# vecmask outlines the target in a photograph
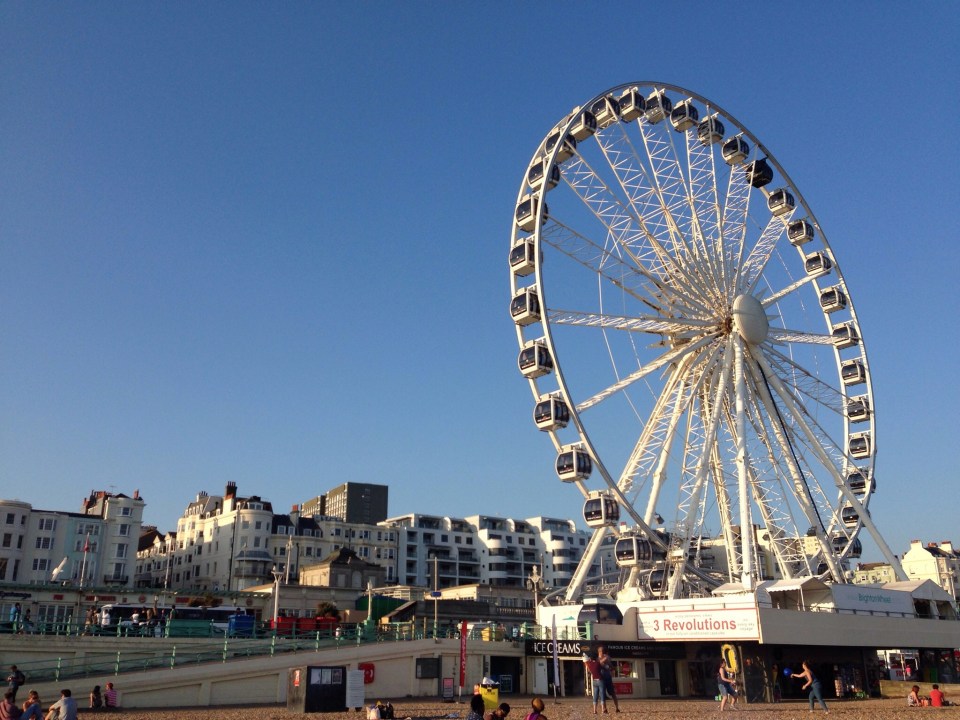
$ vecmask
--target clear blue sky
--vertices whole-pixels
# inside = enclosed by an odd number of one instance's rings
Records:
[[[913,539],[960,541],[958,521],[957,249],[959,19],[952,3],[784,3],[382,2],[334,3],[60,3],[3,1],[0,13],[0,493],[47,509],[76,510],[89,490],[140,491],[147,503],[145,521],[169,529],[198,490],[217,493],[232,479],[244,494],[261,494],[280,511],[345,481],[389,484],[391,513],[579,517],[581,499],[553,476],[553,448],[532,424],[530,392],[516,370],[506,257],[515,196],[528,160],[543,135],[572,107],[619,83],[651,79],[682,85],[716,101],[764,140],[801,190],[827,231],[854,297],[871,363],[878,416],[878,491],[870,510],[896,553]]]

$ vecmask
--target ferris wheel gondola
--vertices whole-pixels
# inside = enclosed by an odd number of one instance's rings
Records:
[[[526,167],[516,203],[510,245],[511,313],[521,349],[518,364],[535,398],[534,422],[555,444],[557,476],[583,493],[585,520],[600,536],[615,533],[618,565],[632,569],[626,582],[673,598],[733,579],[756,582],[762,575],[754,560],[764,552],[782,577],[817,575],[821,563],[835,582],[845,582],[845,560],[860,551],[859,534],[865,528],[896,569],[900,566],[865,510],[872,494],[876,436],[872,381],[860,327],[846,280],[810,206],[775,157],[745,126],[714,103],[691,91],[661,83],[634,83],[613,88],[581,104],[549,130]],[[702,566],[700,546],[706,537],[726,547],[726,567],[720,572]],[[587,552],[568,589],[568,598],[580,593],[593,557]],[[658,508],[677,508],[664,533],[652,529]],[[613,508],[633,521],[624,535],[610,519]],[[798,527],[814,528],[812,550]],[[740,533],[739,527],[763,526],[765,532]]]

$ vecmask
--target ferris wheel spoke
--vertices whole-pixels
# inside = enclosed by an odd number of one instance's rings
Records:
[[[596,405],[604,400],[621,391],[653,372],[687,355],[696,353],[713,342],[714,336],[710,335],[693,342],[679,347],[662,354],[659,358],[641,367],[587,399],[577,404],[578,413],[584,411]]]
[[[783,343],[811,344],[816,345],[835,345],[835,340],[832,335],[786,329],[770,328],[769,335],[770,342]]]
[[[680,337],[688,338],[695,334],[703,335],[705,331],[716,331],[715,323],[688,318],[667,319],[655,316],[637,316],[627,317],[608,314],[583,312],[555,309],[550,309],[548,315],[550,322],[560,325],[613,329],[662,335],[668,335],[673,338]]]
[[[809,399],[812,403],[822,406],[842,415],[844,408],[844,396],[837,388],[826,383],[790,357],[777,349],[766,345],[763,350],[771,367],[782,381]]]
[[[605,237],[611,238],[627,251],[637,263],[655,277],[665,278],[670,270],[676,271],[676,264],[672,256],[663,247],[660,240],[648,231],[642,217],[635,214],[629,204],[624,204],[622,200],[589,164],[582,157],[578,156],[568,163],[561,176],[565,185],[571,189],[581,202],[606,228]]]
[[[750,369],[754,374],[755,385],[771,420],[769,426],[780,447],[784,463],[790,473],[794,489],[794,497],[817,536],[823,553],[829,550],[822,510],[817,507],[809,478],[813,478],[812,473],[804,473],[796,447],[789,439],[790,432],[774,400],[770,385],[765,381],[761,359],[756,365],[750,364]],[[842,582],[842,573],[831,556],[827,560],[835,580]]]
[[[764,270],[785,230],[788,222],[792,216],[792,211],[784,215],[771,217],[756,244],[752,249],[744,263],[740,275],[738,286],[741,292],[752,293],[763,275]]]
[[[714,157],[712,150],[713,145],[701,142],[696,131],[691,129],[684,133],[686,138],[690,195],[689,200],[691,216],[691,227],[698,251],[703,260],[705,272],[709,278],[712,291],[721,295],[723,291],[723,255],[715,252],[721,234],[720,213]]]
[[[817,277],[813,275],[808,275],[799,278],[785,287],[766,297],[762,301],[762,305],[765,309],[776,304],[784,298],[793,294],[805,286],[812,284]]]
[[[747,223],[751,186],[747,178],[746,170],[741,163],[732,167],[728,182],[723,219],[722,232],[718,240],[717,254],[723,259],[723,286],[728,294],[726,300],[732,302],[736,289],[735,279],[737,274],[737,268],[741,266],[745,250]]]

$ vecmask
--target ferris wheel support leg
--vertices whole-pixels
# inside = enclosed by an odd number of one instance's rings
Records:
[[[610,530],[609,527],[604,526],[595,529],[591,538],[565,592],[565,600],[574,603],[579,596],[587,579],[587,575],[595,557]]]
[[[846,485],[845,481],[830,461],[820,445],[818,439],[809,426],[802,414],[795,406],[795,402],[789,393],[783,388],[780,380],[762,355],[757,354],[757,362],[763,369],[771,383],[788,406],[795,420],[809,440],[813,450],[824,467],[830,468],[834,475],[834,479],[837,487],[847,500],[852,502],[854,508],[861,508],[860,521],[877,544],[884,557],[894,570],[898,580],[907,580],[906,575],[898,559],[892,552],[860,501]],[[829,563],[832,558],[832,551],[826,554]]]
[[[739,338],[733,337],[734,354],[736,433],[736,462],[738,473],[739,510],[740,514],[742,565],[741,583],[748,590],[752,590],[754,583],[754,569],[753,565],[754,545],[747,465],[747,452],[745,439],[746,389],[743,364],[744,360],[742,342]]]

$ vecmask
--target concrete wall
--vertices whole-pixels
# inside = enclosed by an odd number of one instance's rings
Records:
[[[115,676],[109,673],[54,683],[31,683],[28,676],[26,690],[37,689],[45,702],[55,699],[61,687],[70,687],[83,704],[92,685],[113,681],[120,694],[122,707],[164,707],[286,703],[288,668],[302,666],[343,666],[355,670],[360,662],[374,664],[375,681],[364,688],[368,704],[379,698],[438,697],[439,679],[420,679],[416,677],[416,658],[440,658],[442,677],[453,677],[455,688],[459,679],[459,640],[412,640],[358,645],[344,645],[315,652],[298,652],[231,660],[225,663],[209,663],[125,673]],[[72,661],[87,658],[110,659],[120,650],[126,668],[129,658],[169,653],[170,647],[163,639],[139,638],[112,639],[94,638],[51,638],[35,636],[1,636],[0,641],[0,663],[25,665],[32,661],[55,662],[58,657]],[[482,678],[485,660],[491,655],[523,657],[523,647],[506,642],[468,641],[465,694]],[[177,641],[177,657],[188,655],[191,644],[202,644],[186,638]]]

